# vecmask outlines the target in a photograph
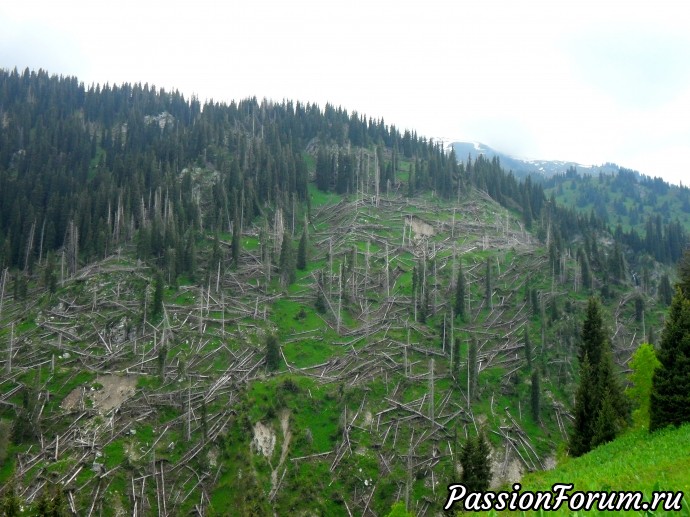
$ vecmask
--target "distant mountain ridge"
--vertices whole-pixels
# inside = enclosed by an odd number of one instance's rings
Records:
[[[451,145],[458,159],[465,162],[469,155],[474,161],[480,153],[491,159],[495,156],[499,158],[501,165],[506,171],[511,170],[515,176],[522,178],[530,176],[549,178],[559,174],[565,174],[569,169],[574,168],[581,174],[597,174],[601,172],[608,174],[617,173],[619,169],[618,165],[611,163],[596,166],[584,165],[575,162],[555,160],[527,160],[516,158],[478,142],[453,142]]]

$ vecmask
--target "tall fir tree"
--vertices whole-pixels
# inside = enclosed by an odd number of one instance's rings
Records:
[[[541,409],[540,404],[541,392],[540,383],[540,379],[538,371],[534,370],[531,377],[531,397],[530,402],[532,418],[536,422],[540,422],[540,411]]]
[[[690,299],[690,248],[684,252],[678,265],[679,278],[678,285],[683,295],[686,299]]]
[[[614,407],[611,394],[609,390],[605,390],[600,401],[600,407],[593,425],[590,447],[593,448],[603,444],[614,440],[619,432],[617,413]]]
[[[605,334],[599,302],[594,298],[590,298],[582,331],[579,355],[580,363],[580,382],[576,392],[575,407],[575,421],[569,443],[571,455],[580,456],[600,444],[610,440],[626,425],[629,417],[629,406],[616,376],[609,341]]]
[[[162,276],[160,272],[156,272],[154,283],[154,294],[151,312],[154,317],[161,315],[163,311],[163,295],[164,291],[163,280]]]
[[[476,338],[473,336],[470,340],[468,354],[468,398],[470,401],[477,399],[478,371],[478,351]]]
[[[44,284],[51,294],[56,292],[57,286],[57,278],[56,269],[55,258],[53,253],[49,253],[48,255],[44,272]]]
[[[574,424],[569,437],[569,450],[571,455],[577,457],[589,452],[594,431],[594,426],[592,418],[596,410],[595,394],[592,388],[594,378],[588,356],[586,354],[580,363],[580,379],[575,396],[574,415]]]
[[[663,274],[659,282],[658,291],[658,297],[660,302],[667,306],[670,305],[673,299],[673,288],[669,279],[668,274]]]
[[[277,337],[273,334],[269,334],[266,338],[265,349],[266,347],[266,354],[265,356],[266,366],[269,371],[274,371],[278,369],[280,362],[280,346]]]
[[[492,303],[492,293],[493,289],[492,284],[492,277],[490,260],[488,257],[486,260],[485,287],[485,294],[487,307],[491,309],[493,308]]]
[[[460,371],[460,347],[461,341],[459,337],[456,337],[453,344],[453,357],[452,372],[456,382],[458,382]]]
[[[297,255],[296,264],[297,269],[301,270],[305,270],[307,266],[307,253],[308,241],[307,226],[305,223],[301,237],[299,242]]]
[[[532,367],[532,347],[527,326],[524,328],[523,342],[526,362],[528,371],[531,371]]]
[[[236,216],[233,226],[233,234],[231,243],[232,265],[235,269],[238,267],[239,263],[241,248],[241,235],[240,220],[238,216]]]
[[[690,421],[690,300],[683,295],[683,291],[678,287],[672,302],[663,332],[657,355],[660,365],[654,372],[650,401],[650,419],[649,428],[651,432],[670,425],[677,426]]]
[[[594,298],[589,298],[585,319],[582,329],[581,338],[581,343],[578,358],[581,362],[586,354],[588,356],[590,364],[595,367],[599,364],[606,337],[604,332],[602,316],[599,302]]]
[[[295,264],[295,260],[292,242],[290,234],[286,231],[284,234],[281,246],[281,250],[279,264],[281,280],[284,286],[290,285],[294,282],[296,277]]]
[[[483,492],[487,490],[491,481],[491,473],[490,450],[488,443],[482,431],[480,431],[476,437],[469,437],[463,446],[460,453],[460,460],[463,470],[461,477],[461,482],[466,488],[468,492]]]
[[[465,318],[466,306],[465,298],[466,296],[466,283],[461,260],[458,267],[457,280],[456,279],[455,301],[454,305],[456,316],[462,320]]]
[[[595,372],[596,375],[594,388],[598,398],[597,414],[603,410],[603,402],[606,397],[611,406],[614,417],[610,424],[611,429],[621,430],[627,426],[630,416],[630,404],[629,400],[625,395],[618,376],[616,372],[609,340],[607,339],[604,344],[599,364]],[[599,414],[595,416],[598,418]]]

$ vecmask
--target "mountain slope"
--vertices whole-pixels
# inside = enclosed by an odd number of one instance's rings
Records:
[[[466,169],[438,145],[328,106],[248,101],[206,105],[142,85],[85,88],[73,79],[3,72],[0,142],[0,238],[1,242],[0,331],[5,374],[0,388],[2,436],[13,430],[0,474],[4,489],[35,508],[46,497],[60,500],[74,512],[222,514],[231,508],[241,515],[385,513],[396,500],[409,500],[419,514],[442,507],[444,485],[457,478],[457,449],[468,435],[484,427],[501,462],[495,469],[497,484],[546,465],[568,433],[579,328],[588,297],[602,292],[617,361],[623,365],[642,335],[660,324],[664,309],[652,284],[638,290],[615,242],[598,221],[548,203],[539,184],[517,182],[495,163],[481,158]],[[307,234],[305,269],[294,268],[301,234]],[[534,402],[530,382],[535,371],[540,375],[539,405]],[[462,267],[466,286],[458,302],[456,284]]]
[[[594,213],[613,229],[621,240],[636,252],[645,251],[660,261],[674,263],[680,258],[680,254],[687,243],[687,234],[690,230],[690,191],[688,187],[671,185],[659,178],[650,178],[621,168],[614,173],[590,177],[571,171],[564,175],[556,176],[542,183],[546,192],[562,205],[571,207],[583,213]]]

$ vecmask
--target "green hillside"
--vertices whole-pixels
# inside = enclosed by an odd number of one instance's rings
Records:
[[[599,296],[619,378],[624,382],[628,360],[641,341],[657,339],[667,310],[663,289],[672,265],[631,249],[598,219],[547,201],[541,186],[506,175],[497,160],[460,163],[437,143],[333,107],[249,100],[227,105],[185,100],[180,94],[137,85],[83,87],[74,78],[1,71],[0,142],[0,477],[4,511],[16,503],[36,511],[52,503],[62,514],[95,515],[385,515],[395,502],[404,501],[417,515],[434,514],[444,505],[447,485],[458,480],[460,446],[482,429],[491,443],[495,486],[515,481],[556,462],[572,426],[581,326],[589,299]],[[637,282],[635,266],[646,263],[645,282]]]
[[[690,189],[686,186],[671,185],[659,178],[650,178],[624,168],[618,168],[618,172],[607,174],[601,173],[597,175],[579,174],[574,169],[563,175],[553,177],[543,182],[545,192],[559,203],[581,212],[594,214],[610,227],[612,231],[636,253],[647,253],[660,262],[674,263],[679,259],[685,244],[683,233],[690,231]]]
[[[689,515],[688,496],[690,489],[690,426],[686,425],[680,428],[669,428],[651,435],[645,430],[634,431],[624,435],[612,442],[604,445],[579,458],[563,458],[555,470],[528,474],[521,480],[522,490],[547,491],[556,483],[570,483],[574,485],[573,490],[588,491],[640,491],[644,493],[646,502],[652,501],[652,491],[684,492],[685,496],[683,512],[669,512],[657,511],[655,515]]]
[[[357,507],[383,512],[407,492],[419,512],[442,503],[445,485],[454,479],[458,446],[479,422],[490,431],[491,444],[507,459],[508,473],[543,468],[567,436],[569,396],[576,378],[574,355],[579,318],[590,291],[573,291],[544,271],[549,253],[537,239],[523,231],[517,216],[475,192],[452,204],[431,197],[406,199],[396,195],[380,199],[378,207],[360,199],[321,199],[314,191],[308,266],[287,290],[275,272],[269,284],[259,258],[266,243],[253,244],[261,227],[244,232],[239,267],[225,267],[206,284],[165,283],[162,315],[151,318],[147,313],[156,282],[151,268],[134,260],[126,250],[81,269],[52,294],[33,282],[28,285],[31,299],[5,299],[3,337],[13,339],[13,372],[3,383],[4,401],[33,415],[38,407],[45,448],[17,444],[15,470],[23,486],[37,491],[49,479],[73,489],[74,505],[82,508],[107,483],[104,503],[126,509],[131,503],[157,509],[157,490],[182,494],[164,504],[183,512],[193,510],[200,497],[208,497],[207,511],[221,513],[228,505],[261,514],[273,507],[280,515],[306,508],[337,516]],[[643,329],[623,286],[617,288],[619,343],[626,344]],[[461,262],[467,279],[467,316],[452,320],[453,279]],[[467,405],[468,345],[473,337],[478,343],[477,378],[471,405]],[[530,373],[534,367],[542,375],[540,421],[534,421],[530,409]],[[280,347],[279,367],[272,373],[264,367],[266,335],[276,334]],[[212,250],[215,241],[210,237],[197,239],[200,268]],[[531,367],[524,349],[524,329],[531,335]],[[492,276],[491,299],[486,298],[486,263]],[[315,308],[319,291],[325,298],[323,313]],[[570,258],[563,266],[574,272],[577,264]],[[46,452],[58,461],[43,462]],[[119,395],[119,407],[107,404]]]

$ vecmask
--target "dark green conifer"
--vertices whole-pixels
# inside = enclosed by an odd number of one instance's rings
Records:
[[[673,299],[663,332],[660,345],[657,354],[661,366],[655,370],[652,382],[652,388],[650,400],[650,432],[671,425],[677,426],[690,421],[690,300],[685,297],[679,286]]]
[[[658,292],[659,301],[667,306],[671,304],[673,297],[673,289],[670,282],[668,275],[664,274],[661,278],[659,283]]]
[[[453,375],[456,381],[456,383],[459,378],[460,368],[460,345],[461,341],[459,337],[456,337],[453,344],[454,347],[453,352],[453,363],[452,367],[453,371]]]
[[[678,285],[683,295],[686,299],[690,299],[690,249],[687,249],[682,256],[678,266],[679,278]]]
[[[266,366],[269,371],[274,371],[278,369],[280,362],[280,348],[277,337],[273,334],[269,334],[266,338]]]
[[[482,431],[475,437],[469,437],[463,446],[460,453],[460,460],[463,470],[461,477],[461,483],[467,488],[468,492],[483,492],[488,489],[491,479],[490,449],[487,441]]]
[[[154,283],[154,294],[151,312],[154,317],[161,315],[163,311],[163,297],[164,291],[163,280],[162,276],[160,272],[156,272]]]
[[[294,252],[290,234],[286,231],[283,237],[280,256],[279,265],[281,281],[284,286],[288,286],[294,282],[296,277]]]
[[[540,422],[540,380],[538,370],[533,370],[531,378],[531,411],[532,417],[535,422]]]
[[[455,301],[454,305],[456,316],[463,320],[465,316],[465,310],[466,284],[462,265],[462,261],[460,261],[458,269],[455,296]]]
[[[1,501],[0,509],[3,516],[8,517],[14,517],[20,515],[20,500],[16,493],[14,480],[13,479],[5,489],[5,493]]]
[[[239,218],[237,217],[233,225],[233,234],[231,244],[232,265],[235,269],[238,267],[239,263],[241,248],[241,231],[240,227]]]
[[[305,223],[305,225],[299,242],[296,265],[299,270],[305,270],[307,266],[307,252],[308,242],[307,227]]]
[[[485,287],[485,294],[487,307],[491,309],[493,308],[492,303],[492,289],[493,291],[492,282],[492,277],[490,260],[488,257],[486,260]]]
[[[468,387],[469,391],[468,396],[469,400],[473,400],[477,398],[478,360],[477,342],[474,336],[470,339],[468,355],[468,368],[469,382]]]
[[[528,327],[525,327],[524,332],[523,338],[523,342],[525,357],[527,365],[527,369],[530,370],[532,369],[532,352],[531,347],[532,347],[529,335]]]
[[[588,356],[586,353],[580,364],[580,379],[575,397],[574,416],[574,425],[569,440],[569,450],[571,455],[576,457],[584,454],[590,450],[591,446],[592,437],[594,433],[592,417],[594,416],[596,406],[594,389],[592,389],[593,383],[593,375]]]
[[[579,354],[581,371],[575,404],[575,424],[570,440],[570,451],[575,457],[584,454],[604,440],[608,440],[628,423],[630,412],[629,405],[616,376],[609,341],[605,334],[599,303],[592,297],[588,302],[587,312],[582,331],[582,340]],[[603,408],[605,398],[609,407]]]
[[[44,284],[50,293],[55,293],[57,288],[57,280],[55,259],[53,253],[48,253],[44,275]]]
[[[607,389],[603,395],[593,428],[593,433],[591,443],[591,449],[603,444],[612,441],[616,438],[619,429],[617,415],[612,402],[610,393]]]
[[[158,374],[162,381],[165,377],[165,368],[168,350],[166,345],[162,343],[159,347],[157,359],[158,365]]]
[[[581,363],[587,354],[590,363],[594,368],[600,363],[601,355],[606,339],[604,332],[602,319],[599,302],[594,298],[589,298],[585,320],[583,325],[581,337],[582,341],[578,356]]]

